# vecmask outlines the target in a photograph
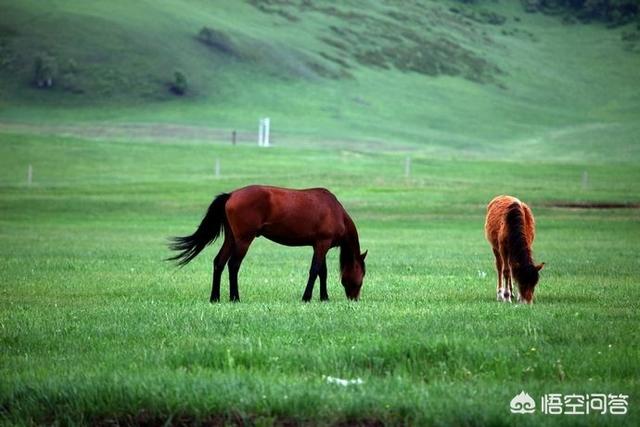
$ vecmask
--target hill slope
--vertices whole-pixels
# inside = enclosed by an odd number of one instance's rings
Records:
[[[402,4],[373,1],[326,2],[320,1],[219,1],[174,0],[160,3],[116,1],[98,5],[73,0],[42,3],[37,1],[1,2],[0,33],[1,119],[6,122],[38,120],[67,123],[98,120],[148,122],[180,122],[223,128],[253,129],[258,116],[272,116],[275,131],[319,138],[354,138],[407,143],[441,152],[437,147],[462,153],[498,153],[505,144],[512,144],[511,156],[528,155],[564,142],[586,152],[602,152],[602,140],[614,140],[606,151],[615,161],[639,157],[635,146],[640,88],[635,82],[640,59],[633,37],[638,31],[631,25],[610,30],[598,24],[566,25],[557,17],[526,13],[519,2],[437,2],[425,0]],[[42,57],[54,80],[50,89],[34,88],[34,61]],[[185,75],[189,86],[184,97],[176,96],[169,90],[176,70]]]

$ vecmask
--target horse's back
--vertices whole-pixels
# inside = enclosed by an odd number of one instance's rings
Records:
[[[507,216],[510,210],[517,209],[521,212],[523,220],[526,237],[529,244],[533,242],[535,231],[535,222],[531,210],[527,204],[512,196],[504,195],[500,195],[491,200],[487,207],[487,213],[485,225],[485,234],[488,241],[496,248],[500,245],[500,240],[505,239],[507,231]]]
[[[319,238],[327,238],[344,232],[344,210],[334,195],[325,188],[316,188],[299,190],[268,186],[253,185],[236,190],[232,193],[227,205],[227,216],[234,233],[238,233],[257,236],[262,235],[279,243],[290,245],[307,245]]]
[[[266,211],[272,214],[284,214],[303,209],[314,208],[321,211],[326,210],[341,210],[342,207],[335,196],[328,190],[324,188],[296,189],[292,189],[271,186],[253,185],[241,188],[232,192],[229,204],[231,209],[254,207]]]

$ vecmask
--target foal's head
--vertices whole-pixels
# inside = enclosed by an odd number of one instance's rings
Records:
[[[359,250],[355,255],[356,261],[342,266],[341,271],[342,276],[341,278],[341,282],[344,287],[347,298],[354,300],[358,300],[365,272],[365,259],[368,251],[358,255]]]
[[[520,296],[524,302],[528,304],[532,303],[535,288],[539,280],[539,272],[545,264],[543,263],[537,265],[531,264],[515,268],[513,271],[514,276],[519,286]]]

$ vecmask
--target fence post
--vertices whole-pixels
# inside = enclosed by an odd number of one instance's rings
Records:
[[[270,129],[270,119],[268,118],[264,118],[264,133],[263,146],[265,147],[269,147],[270,145],[269,139]]]
[[[233,130],[232,133],[232,145],[236,145],[236,139],[237,137],[236,130]]]
[[[270,147],[269,138],[270,119],[268,118],[261,118],[259,122],[259,126],[258,145],[262,147]]]
[[[588,172],[586,171],[584,171],[582,175],[582,185],[583,189],[586,189],[588,186]]]
[[[27,176],[27,185],[31,187],[33,174],[33,169],[31,164],[28,165]]]

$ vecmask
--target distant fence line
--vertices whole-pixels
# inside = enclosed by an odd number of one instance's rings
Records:
[[[32,124],[5,122],[0,121],[0,134],[5,133],[67,137],[74,137],[91,140],[140,141],[151,141],[176,143],[194,141],[201,141],[218,144],[232,144],[232,134],[235,129],[237,144],[258,146],[259,136],[259,126],[252,130],[240,130],[229,127],[224,129],[199,126],[168,124],[136,123],[116,123],[112,124],[96,123],[63,125],[45,124]],[[378,138],[369,138],[359,139],[351,137],[322,137],[270,130],[270,143],[276,145],[286,145],[300,147],[320,147],[334,149],[382,150],[392,152],[412,151],[416,149],[416,145]]]
[[[235,142],[241,144],[250,144],[257,145],[259,140],[259,129],[252,131],[246,131],[230,128],[224,129],[195,126],[166,124],[98,124],[76,125],[34,125],[14,123],[0,123],[0,131],[31,134],[67,136],[91,139],[104,139],[127,140],[149,139],[166,141],[195,140],[233,144],[233,134],[235,130]],[[269,144],[277,143],[279,133],[269,129]]]

